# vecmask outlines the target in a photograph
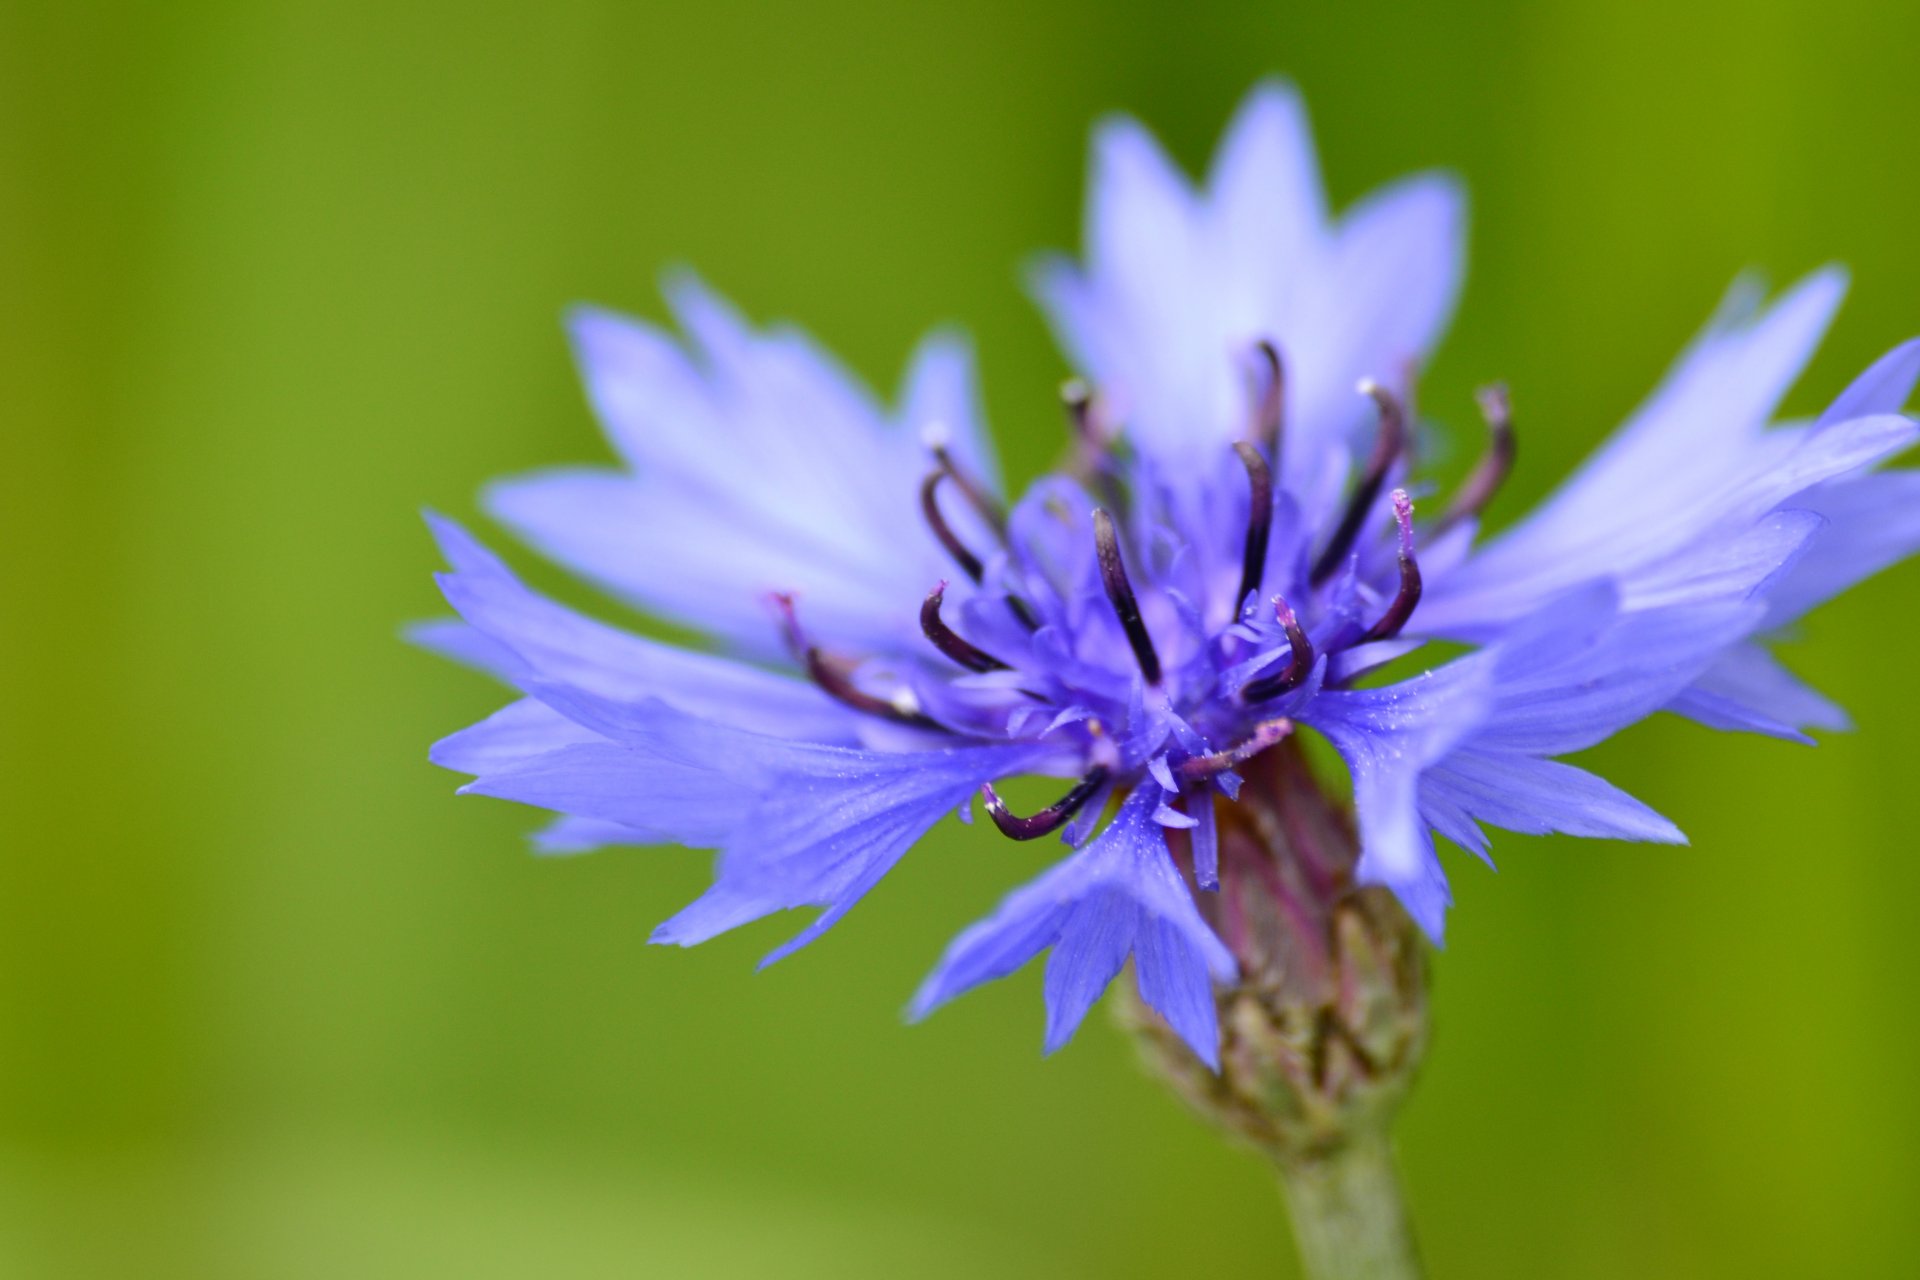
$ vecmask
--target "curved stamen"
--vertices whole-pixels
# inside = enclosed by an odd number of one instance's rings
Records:
[[[1394,462],[1405,445],[1406,419],[1404,408],[1394,396],[1370,378],[1359,383],[1360,392],[1372,398],[1378,409],[1380,423],[1374,449],[1361,480],[1352,495],[1334,534],[1313,566],[1310,576],[1311,583],[1317,587],[1337,571],[1347,556],[1375,502]]]
[[[1233,611],[1237,616],[1251,594],[1258,590],[1263,577],[1271,531],[1273,504],[1273,483],[1271,470],[1256,448],[1245,442],[1235,442],[1233,448],[1247,472],[1250,488],[1250,511],[1243,552],[1242,573]]]
[[[984,574],[984,564],[976,554],[961,541],[946,520],[938,504],[937,491],[942,481],[950,478],[950,473],[943,469],[936,469],[928,474],[921,485],[920,496],[922,512],[931,530],[960,569],[976,584],[981,582]]]
[[[1097,765],[1058,801],[1028,817],[1021,817],[1010,813],[990,783],[983,785],[981,791],[987,812],[1003,835],[1016,840],[1030,840],[1042,837],[1060,829],[1082,808],[1105,783],[1110,775],[1106,766]]]
[[[949,449],[949,435],[943,424],[930,424],[922,434],[924,443],[935,462],[938,470],[952,480],[963,496],[1000,539],[1005,540],[1007,528],[1006,512],[992,495],[964,469],[957,464]]]
[[[1096,394],[1083,379],[1073,378],[1062,384],[1060,394],[1076,437],[1089,451],[1096,453],[1104,451],[1109,442],[1104,424],[1099,413]]]
[[[1091,386],[1079,378],[1072,378],[1062,385],[1061,397],[1073,428],[1076,445],[1075,473],[1093,486],[1101,502],[1116,509],[1123,508],[1125,498],[1111,452],[1116,442],[1112,423],[1108,418],[1103,401]]]
[[[945,468],[938,468],[928,474],[921,484],[920,499],[923,515],[936,538],[961,570],[977,585],[984,579],[984,563],[956,534],[940,509],[937,493],[942,480],[952,479],[957,486],[963,483],[955,473]],[[1007,595],[1006,603],[1019,622],[1029,631],[1036,631],[1041,623],[1028,602],[1016,596]]]
[[[1250,433],[1251,440],[1276,458],[1284,428],[1285,404],[1285,368],[1280,352],[1272,341],[1263,338],[1254,346],[1259,362],[1256,385],[1257,395]]]
[[[1400,584],[1397,593],[1385,612],[1356,643],[1363,644],[1391,638],[1400,632],[1420,600],[1423,588],[1422,577],[1414,554],[1412,522],[1412,503],[1405,491],[1396,489],[1392,496],[1396,521],[1398,525]]]
[[[1275,596],[1273,602],[1277,620],[1281,623],[1289,643],[1289,659],[1286,667],[1277,674],[1251,682],[1242,688],[1239,698],[1246,703],[1265,701],[1290,691],[1304,682],[1312,668],[1315,656],[1312,644],[1292,611],[1283,598]]]
[[[1129,642],[1142,673],[1149,684],[1158,685],[1162,678],[1162,668],[1151,637],[1146,628],[1120,552],[1116,530],[1112,519],[1104,509],[1095,509],[1093,519],[1099,568],[1103,586]]]
[[[941,618],[941,609],[947,584],[942,580],[923,602],[920,614],[922,630],[937,649],[957,663],[971,671],[982,673],[1011,669],[1007,664],[978,648],[954,632]]]
[[[1505,384],[1496,383],[1478,390],[1476,399],[1490,432],[1489,445],[1463,483],[1446,511],[1432,529],[1430,536],[1436,536],[1468,518],[1478,515],[1493,499],[1512,470],[1517,452],[1517,440],[1512,428],[1510,398]]]
[[[914,704],[910,694],[903,689],[897,702],[869,693],[855,685],[845,662],[827,655],[807,638],[799,623],[793,593],[778,592],[771,597],[781,613],[782,632],[786,642],[813,682],[832,698],[857,711],[901,724],[944,732],[947,728],[920,711]]]
[[[1181,778],[1194,781],[1204,780],[1235,768],[1288,736],[1292,730],[1292,722],[1284,717],[1258,723],[1247,738],[1230,748],[1190,758],[1179,765],[1176,770]]]

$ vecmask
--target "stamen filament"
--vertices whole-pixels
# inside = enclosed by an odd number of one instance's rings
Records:
[[[937,491],[942,481],[951,477],[945,469],[936,469],[928,474],[921,486],[920,495],[922,512],[932,532],[961,570],[976,584],[980,583],[984,575],[984,564],[976,554],[962,542],[946,520],[938,504]]]
[[[936,436],[928,440],[928,448],[939,470],[951,479],[967,501],[1004,543],[1008,526],[1006,512],[995,498],[967,472],[957,464],[943,439]]]
[[[1463,520],[1480,514],[1497,494],[1513,467],[1517,452],[1517,440],[1512,427],[1510,397],[1504,384],[1496,383],[1478,390],[1476,398],[1490,432],[1488,446],[1431,532],[1435,536],[1453,527]]]
[[[1290,691],[1304,682],[1312,668],[1315,656],[1312,644],[1294,613],[1283,598],[1276,596],[1273,601],[1277,620],[1281,623],[1289,644],[1289,659],[1286,667],[1277,674],[1250,682],[1241,689],[1241,702],[1250,703],[1268,700]]]
[[[982,673],[1011,669],[1007,664],[975,646],[952,630],[940,616],[947,582],[941,581],[922,604],[920,619],[923,631],[936,648],[960,665],[972,671]]]
[[[1395,490],[1392,497],[1398,527],[1400,583],[1397,593],[1385,612],[1356,643],[1363,644],[1391,638],[1400,632],[1418,604],[1423,590],[1422,577],[1414,554],[1412,522],[1412,503],[1404,490]]]
[[[1189,758],[1176,767],[1176,771],[1183,780],[1200,781],[1237,767],[1287,737],[1292,731],[1292,722],[1284,717],[1258,723],[1247,738],[1227,749]]]
[[[1346,559],[1383,486],[1390,469],[1405,445],[1406,421],[1404,408],[1392,394],[1370,378],[1359,383],[1359,390],[1373,399],[1378,409],[1380,424],[1373,452],[1360,482],[1355,489],[1334,534],[1313,566],[1310,576],[1311,585],[1319,586],[1335,573]]]
[[[1257,384],[1257,396],[1250,435],[1253,441],[1277,461],[1279,447],[1284,430],[1285,408],[1285,368],[1280,352],[1272,341],[1263,338],[1255,346],[1262,377]]]
[[[1255,447],[1245,442],[1235,442],[1233,448],[1247,472],[1250,489],[1249,519],[1244,543],[1242,573],[1235,601],[1236,617],[1249,597],[1259,589],[1264,573],[1271,531],[1273,503],[1273,478],[1268,464]]]
[[[1021,817],[1010,813],[990,783],[983,785],[981,792],[987,812],[1003,835],[1016,840],[1030,840],[1040,838],[1060,829],[1076,815],[1105,783],[1110,775],[1106,766],[1097,765],[1058,801],[1028,817]]]
[[[1095,509],[1093,516],[1097,554],[1102,582],[1143,675],[1150,685],[1159,685],[1163,674],[1158,655],[1144,622],[1120,552],[1116,530],[1112,519],[1104,509]]]
[[[786,642],[813,682],[832,698],[857,711],[904,725],[945,732],[946,727],[912,706],[908,698],[898,703],[869,693],[854,684],[844,662],[826,654],[808,639],[799,624],[793,593],[779,592],[771,597],[781,613],[782,632]]]
[[[1078,441],[1090,452],[1096,454],[1103,452],[1108,444],[1104,427],[1099,418],[1095,393],[1086,382],[1074,377],[1061,386],[1061,398]]]

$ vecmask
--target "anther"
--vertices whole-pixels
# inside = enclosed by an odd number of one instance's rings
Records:
[[[960,665],[972,671],[982,673],[1010,669],[1007,664],[978,648],[957,634],[944,621],[941,612],[946,584],[943,580],[926,598],[921,608],[920,619],[923,631],[931,643],[944,654]]]
[[[1106,766],[1096,766],[1058,801],[1028,817],[1021,817],[1010,813],[990,783],[983,785],[981,792],[987,812],[1003,835],[1016,840],[1030,840],[1040,838],[1060,829],[1076,815],[1105,783],[1110,775]]]
[[[1294,613],[1283,598],[1276,596],[1273,601],[1276,617],[1282,626],[1289,645],[1289,659],[1286,667],[1274,675],[1251,682],[1242,688],[1239,698],[1246,703],[1265,701],[1290,691],[1303,683],[1311,671],[1315,656],[1312,644]]]
[[[1190,758],[1178,765],[1176,771],[1183,780],[1201,781],[1237,767],[1261,752],[1279,743],[1292,732],[1292,722],[1284,717],[1260,722],[1246,739],[1228,749]]]
[[[1242,575],[1235,599],[1235,615],[1244,606],[1248,597],[1259,589],[1264,573],[1271,531],[1273,503],[1273,485],[1271,469],[1258,450],[1247,442],[1234,442],[1233,449],[1248,473],[1250,509],[1243,551]]]
[[[1104,589],[1114,609],[1143,675],[1149,684],[1158,685],[1162,678],[1162,668],[1150,635],[1146,628],[1120,552],[1116,530],[1112,519],[1104,509],[1095,509],[1093,519],[1099,569]]]
[[[1258,361],[1255,385],[1255,405],[1250,434],[1252,441],[1276,458],[1284,427],[1285,401],[1285,368],[1280,352],[1272,341],[1263,338],[1254,346]]]
[[[1436,535],[1483,511],[1500,489],[1513,466],[1517,451],[1517,442],[1512,426],[1509,394],[1504,384],[1496,383],[1478,390],[1476,399],[1490,433],[1488,446],[1431,532]]]
[[[1317,586],[1337,572],[1350,551],[1383,486],[1390,469],[1404,447],[1407,427],[1404,408],[1392,394],[1371,379],[1362,379],[1358,391],[1374,399],[1380,420],[1373,453],[1333,535],[1312,567],[1310,582]]]
[[[783,637],[813,682],[831,697],[852,709],[884,719],[918,728],[944,731],[946,727],[919,711],[905,693],[898,701],[879,697],[856,687],[843,662],[827,655],[807,638],[799,624],[793,593],[777,592],[771,598],[780,612]]]
[[[1398,530],[1400,583],[1398,591],[1385,612],[1356,643],[1362,644],[1392,638],[1402,630],[1421,598],[1423,586],[1413,547],[1412,504],[1404,490],[1395,490],[1392,498]]]

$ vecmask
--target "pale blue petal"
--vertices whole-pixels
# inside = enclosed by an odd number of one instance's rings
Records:
[[[458,663],[510,682],[513,674],[524,666],[510,650],[459,619],[435,619],[409,624],[403,631],[404,638],[410,643]]]
[[[562,815],[535,834],[532,839],[535,850],[544,855],[563,856],[587,853],[610,846],[645,844],[644,835],[622,824],[567,815]]]
[[[1841,731],[1851,727],[1845,711],[1791,675],[1758,641],[1730,647],[1696,682],[1677,696],[1667,709],[1717,729],[1756,733],[1805,742],[1810,741],[1804,730],[1816,728]]]
[[[430,749],[429,760],[440,767],[474,776],[518,766],[563,747],[606,740],[601,736],[534,698],[522,698],[480,722],[440,740]]]
[[[1827,525],[1793,569],[1768,590],[1769,611],[1764,625],[1771,629],[1791,623],[1815,607],[1861,581],[1920,551],[1920,472],[1904,470],[1853,476],[1824,484],[1795,497],[1795,503],[1821,515]]]
[[[917,433],[936,424],[943,429],[955,457],[992,492],[1000,491],[999,465],[981,407],[972,346],[962,334],[942,330],[923,340],[911,361],[900,398],[903,426]]]
[[[1920,379],[1920,338],[1899,345],[1877,361],[1845,390],[1821,416],[1818,424],[1823,426],[1857,417],[1897,413],[1905,407]]]
[[[440,578],[443,592],[468,625],[495,645],[490,656],[499,675],[523,687],[536,681],[560,682],[616,699],[634,700],[658,698],[683,711],[743,728],[818,741],[850,740],[851,714],[809,683],[718,657],[690,652],[628,633],[588,618],[530,591],[500,562],[451,521],[433,517],[432,524],[451,562],[464,567]]]
[[[1752,287],[1737,286],[1733,298],[1650,400],[1547,503],[1450,573],[1431,581],[1413,625],[1425,633],[1485,638],[1578,582],[1613,575],[1633,594],[1636,574],[1686,555],[1706,553],[1811,486],[1869,465],[1911,442],[1912,431],[1887,418],[1814,431],[1766,431],[1766,421],[1818,342],[1844,289],[1844,276],[1831,270],[1811,277],[1764,313],[1754,314]]]
[[[685,346],[653,327],[584,308],[570,320],[590,399],[632,472],[559,471],[494,487],[489,508],[539,549],[643,607],[666,613],[755,651],[769,652],[778,642],[764,614],[764,594],[775,589],[818,597],[851,639],[899,638],[917,600],[946,562],[917,512],[918,487],[930,464],[916,423],[895,421],[854,378],[801,334],[781,328],[756,330],[690,276],[669,283],[669,299],[691,342]],[[905,408],[908,417],[937,406],[950,417],[957,450],[990,471],[991,459],[967,392],[964,354],[943,338],[925,350],[908,387],[921,398]]]

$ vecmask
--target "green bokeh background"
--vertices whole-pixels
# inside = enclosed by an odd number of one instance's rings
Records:
[[[1474,193],[1469,286],[1422,403],[1461,423],[1478,380],[1509,377],[1523,411],[1524,461],[1502,516],[1541,493],[1635,403],[1742,266],[1789,278],[1831,258],[1855,268],[1856,292],[1791,408],[1815,408],[1879,351],[1920,329],[1920,143],[1910,126],[1918,8],[1902,2],[1455,5],[1015,2],[930,7],[852,0],[807,5],[189,0],[166,6],[0,0],[0,840],[0,1273],[8,1276],[371,1277],[1291,1275],[1288,1239],[1267,1174],[1161,1097],[1103,1018],[1043,1063],[1036,974],[1021,975],[907,1030],[897,1012],[946,939],[1037,863],[964,832],[934,838],[828,940],[759,976],[751,964],[791,920],[687,952],[647,948],[646,931],[703,884],[705,855],[661,850],[542,862],[524,853],[529,811],[454,796],[424,747],[501,700],[484,681],[400,645],[398,624],[436,611],[421,504],[467,516],[486,477],[605,453],[574,386],[556,316],[578,298],[656,315],[660,266],[691,261],[757,316],[798,319],[888,388],[916,334],[952,318],[978,336],[992,420],[1016,477],[1035,474],[1056,448],[1059,359],[1017,283],[1025,254],[1076,242],[1087,127],[1104,110],[1134,110],[1192,167],[1256,77],[1283,71],[1306,89],[1337,200],[1415,167],[1453,167]],[[1854,711],[1859,731],[1808,750],[1660,721],[1596,753],[1600,767],[1680,821],[1695,843],[1677,850],[1502,837],[1499,876],[1459,860],[1452,943],[1438,964],[1437,1049],[1400,1133],[1413,1202],[1436,1276],[1912,1276],[1920,1266],[1913,775],[1915,570],[1897,570],[1817,616],[1789,660]]]

